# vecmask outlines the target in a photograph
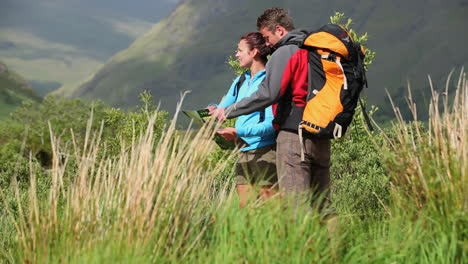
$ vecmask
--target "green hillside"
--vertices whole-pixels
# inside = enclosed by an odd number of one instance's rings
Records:
[[[55,89],[61,86],[74,87],[78,85],[87,77],[95,72],[110,58],[121,50],[126,48],[136,39],[150,29],[152,25],[169,14],[176,7],[176,2],[172,0],[163,1],[145,0],[132,1],[122,0],[69,0],[65,1],[45,0],[2,0],[0,4],[0,59],[30,81],[32,87],[41,94]]]
[[[41,98],[21,76],[11,70],[4,64],[0,61],[0,120],[7,118],[9,113],[19,106],[23,100],[28,99],[35,101],[39,101]]]
[[[401,87],[406,87],[407,81],[411,80],[413,90],[427,88],[427,77],[429,73],[436,84],[442,83],[452,68],[459,68],[468,62],[468,53],[462,52],[468,39],[468,35],[460,32],[468,23],[468,0],[449,1],[436,0],[428,1],[374,1],[370,0],[350,1],[341,0],[321,1],[300,0],[274,1],[259,0],[255,1],[186,0],[168,17],[157,24],[146,34],[133,43],[129,48],[118,53],[94,75],[80,86],[74,89],[60,90],[63,94],[88,98],[100,98],[115,106],[129,106],[138,103],[138,94],[145,90],[149,90],[165,109],[173,111],[181,90],[193,90],[187,101],[187,107],[199,107],[219,100],[234,77],[225,62],[229,56],[233,54],[239,37],[246,32],[255,30],[256,17],[266,8],[276,6],[288,8],[295,19],[297,27],[316,28],[329,21],[329,17],[336,11],[343,12],[355,21],[353,28],[360,34],[368,32],[370,36],[368,46],[378,53],[368,74],[370,87],[366,92],[372,103],[382,104],[386,98],[385,89],[398,97],[403,97]]]

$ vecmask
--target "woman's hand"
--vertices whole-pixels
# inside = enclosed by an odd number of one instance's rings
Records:
[[[236,129],[231,127],[226,127],[228,128],[221,129],[217,131],[217,134],[221,135],[224,139],[231,141],[236,139],[237,135],[237,133]]]
[[[219,122],[224,122],[226,118],[225,113],[225,108],[218,108],[214,110],[209,113],[210,115],[215,117]]]
[[[216,105],[211,105],[205,108],[206,109],[210,110],[209,111],[209,113],[211,113],[218,108],[217,107]]]

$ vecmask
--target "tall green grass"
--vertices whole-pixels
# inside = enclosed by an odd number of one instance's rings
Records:
[[[5,263],[284,263],[464,263],[467,258],[467,141],[468,87],[464,73],[459,81],[456,96],[440,101],[435,91],[428,125],[416,122],[407,123],[400,117],[393,126],[394,132],[382,135],[384,144],[377,147],[383,154],[382,162],[390,179],[390,201],[380,201],[386,216],[377,218],[345,213],[333,219],[324,219],[314,207],[290,208],[283,200],[255,201],[240,210],[236,195],[223,175],[229,170],[236,153],[217,159],[211,158],[215,147],[211,139],[217,126],[206,126],[194,134],[176,132],[174,119],[157,142],[153,142],[152,119],[146,132],[135,136],[132,144],[124,145],[118,157],[110,158],[98,154],[103,150],[98,131],[87,130],[83,146],[74,145],[74,153],[64,154],[59,137],[50,132],[53,149],[53,164],[48,172],[50,183],[47,199],[42,199],[36,187],[37,176],[32,167],[30,191],[22,194],[16,187],[17,210],[8,210],[7,217],[0,220],[0,231],[5,237],[0,240],[4,248],[0,253],[1,261]],[[73,158],[77,164],[77,175],[70,184],[64,178],[66,164]]]
[[[418,208],[433,206],[445,209],[440,213],[449,214],[452,210],[463,211],[468,210],[466,190],[468,166],[467,162],[468,156],[468,94],[466,75],[463,71],[458,82],[458,87],[453,97],[449,96],[450,77],[447,83],[446,89],[441,93],[435,91],[431,82],[432,97],[429,109],[429,120],[427,124],[420,122],[417,115],[416,104],[409,93],[408,104],[415,120],[409,124],[403,121],[399,109],[395,109],[398,121],[393,126],[395,137],[387,140],[387,148],[389,157],[386,161],[389,173],[395,186],[405,198]]]
[[[129,247],[131,251],[155,244],[150,249],[151,254],[162,260],[187,255],[205,228],[205,224],[209,219],[208,214],[212,199],[219,200],[217,196],[225,194],[221,189],[216,194],[209,189],[213,184],[213,178],[223,169],[224,163],[209,164],[205,159],[215,146],[209,140],[210,129],[202,129],[194,140],[189,140],[191,135],[178,136],[174,127],[175,121],[171,124],[159,142],[153,142],[153,129],[154,117],[150,122],[149,129],[128,147],[123,147],[120,155],[114,159],[100,159],[100,134],[87,130],[83,147],[76,146],[74,155],[77,163],[77,174],[72,184],[64,185],[64,175],[68,157],[62,154],[60,138],[55,137],[51,129],[53,163],[49,174],[52,179],[48,201],[41,201],[36,197],[35,174],[31,173],[31,185],[28,204],[19,205],[19,216],[13,220],[18,232],[18,257],[23,260],[34,262],[55,262],[61,259],[71,259],[110,242],[111,247]]]

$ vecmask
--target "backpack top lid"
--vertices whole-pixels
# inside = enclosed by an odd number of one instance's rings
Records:
[[[353,57],[353,49],[354,43],[351,37],[347,31],[342,27],[338,25],[333,24],[329,24],[322,27],[318,30],[311,32],[309,36],[306,37],[303,44],[305,46],[327,49],[336,53],[339,54],[346,59],[349,59]]]

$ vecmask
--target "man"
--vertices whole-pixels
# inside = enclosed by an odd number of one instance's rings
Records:
[[[293,20],[285,10],[280,8],[269,8],[257,20],[257,27],[274,51],[266,66],[266,78],[260,85],[257,92],[227,108],[220,108],[212,112],[219,120],[236,117],[254,112],[273,104],[278,104],[273,108],[275,116],[274,125],[279,131],[277,139],[277,168],[280,191],[287,196],[304,195],[305,198],[310,198],[311,190],[321,193],[328,190],[330,179],[329,175],[330,159],[330,140],[313,138],[305,132],[301,143],[298,133],[298,127],[301,120],[306,102],[308,83],[308,60],[307,51],[297,48],[306,36],[306,32],[294,29]],[[301,160],[301,146],[304,153],[305,160]]]

